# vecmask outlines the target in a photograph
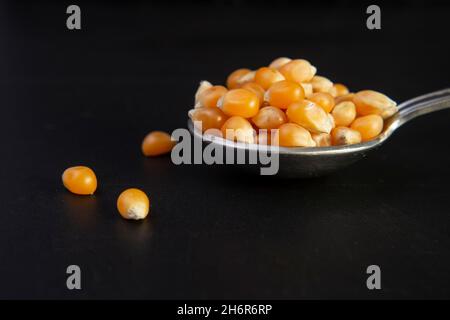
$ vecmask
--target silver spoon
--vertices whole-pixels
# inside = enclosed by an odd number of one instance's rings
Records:
[[[364,157],[369,151],[378,147],[384,142],[403,124],[419,116],[444,109],[450,108],[450,89],[446,89],[417,97],[402,103],[398,107],[398,112],[385,121],[383,132],[376,138],[367,142],[356,144],[343,146],[321,147],[297,147],[291,148],[281,147],[277,148],[268,146],[268,150],[279,153],[279,170],[276,176],[287,177],[294,177],[301,178],[322,176],[340,169],[353,163]],[[215,137],[202,136],[201,132],[194,130],[193,122],[189,119],[188,126],[195,139],[202,139],[204,143],[211,143],[218,144],[226,149],[245,149],[246,157],[252,152],[258,152],[258,145],[240,143]],[[245,169],[259,174],[261,165],[254,165],[248,164],[239,166]]]

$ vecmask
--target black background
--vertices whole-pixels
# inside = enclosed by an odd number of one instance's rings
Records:
[[[360,163],[327,177],[311,180],[285,180],[242,175],[207,166],[174,166],[169,156],[147,159],[140,154],[140,141],[150,130],[184,128],[197,84],[202,78],[220,84],[231,70],[241,67],[258,68],[279,56],[300,57],[311,61],[322,75],[346,84],[354,91],[368,88],[381,91],[398,101],[450,86],[450,67],[448,38],[450,7],[440,2],[402,2],[392,5],[381,1],[382,30],[370,31],[365,26],[367,4],[335,1],[305,4],[280,0],[270,4],[253,1],[180,2],[82,3],[82,31],[66,30],[66,2],[42,3],[0,1],[0,144],[0,298],[65,298],[214,299],[385,298],[450,298],[450,203],[449,110],[426,116],[404,126],[382,147]],[[151,216],[141,223],[121,220],[115,208],[116,197],[127,187],[139,187],[151,197]],[[94,168],[100,186],[94,197],[82,197],[70,194],[62,187],[60,175],[66,167],[81,164]],[[76,264],[82,268],[82,291],[66,290],[66,266]],[[382,269],[382,291],[366,290],[366,268],[375,263]]]

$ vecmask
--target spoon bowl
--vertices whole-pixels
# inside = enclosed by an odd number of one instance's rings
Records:
[[[276,175],[281,177],[298,178],[305,178],[323,176],[350,165],[364,157],[371,151],[379,147],[399,128],[405,123],[421,115],[445,109],[450,107],[450,89],[443,90],[420,96],[402,103],[398,107],[398,112],[389,118],[385,120],[383,132],[376,138],[366,142],[355,144],[342,146],[320,147],[283,147],[265,146],[235,142],[214,136],[207,135],[203,135],[200,131],[195,129],[191,120],[188,120],[188,127],[194,138],[199,139],[205,144],[215,144],[215,147],[219,147],[224,148],[225,152],[236,153],[239,151],[245,153],[245,159],[257,158],[261,148],[278,157],[279,165]],[[246,163],[238,166],[241,168],[251,172],[262,173],[261,168],[267,167],[267,165]]]

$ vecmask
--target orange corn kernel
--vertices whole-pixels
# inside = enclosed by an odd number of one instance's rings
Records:
[[[353,99],[355,95],[354,93],[351,93],[347,94],[333,98],[335,99],[335,105],[336,105],[342,102],[347,101],[352,101],[353,103]]]
[[[378,115],[369,115],[356,118],[351,125],[352,129],[361,133],[362,141],[366,141],[370,140],[374,138],[380,134],[383,128],[383,118]]]
[[[156,156],[164,154],[170,152],[174,146],[175,146],[176,142],[171,140],[171,137],[168,133],[160,131],[152,131],[145,137],[142,143],[141,148],[142,151],[145,156]]]
[[[269,105],[280,108],[285,109],[292,103],[304,99],[305,95],[304,91],[301,85],[295,82],[285,80],[273,83],[268,90],[266,94],[266,100],[268,101]]]
[[[261,86],[264,90],[266,90],[274,83],[280,81],[285,80],[284,76],[276,69],[273,68],[263,67],[259,69],[258,69],[255,74],[254,81],[255,82]]]
[[[313,77],[315,73],[315,69],[307,60],[299,59],[295,59],[284,65],[280,68],[280,71],[287,80],[292,81],[299,83],[306,82],[310,81]]]
[[[96,191],[97,185],[97,179],[95,174],[92,169],[84,166],[76,166],[68,168],[63,172],[62,177],[62,181],[64,186],[71,192],[75,194],[82,195],[92,195]]]
[[[133,187],[122,192],[119,196],[117,200],[117,208],[121,216],[126,219],[138,220],[143,219],[148,215],[150,206],[150,201],[146,194],[142,191]]]
[[[228,76],[226,83],[228,89],[234,89],[239,87],[240,85],[240,79],[245,75],[251,72],[251,70],[246,68],[242,68],[234,71]]]
[[[331,135],[331,141],[332,145],[344,145],[360,143],[361,141],[361,135],[358,131],[350,129],[351,128],[345,127],[337,127],[332,130]]]
[[[349,101],[345,101],[336,105],[333,110],[332,113],[336,126],[349,126],[354,120],[356,116],[356,108],[353,102]]]
[[[323,109],[313,102],[308,100],[303,100],[298,102],[292,103],[288,108],[286,113],[290,121],[296,123],[313,132],[318,133],[322,132],[326,133],[330,133],[333,127],[333,123],[326,112]]]
[[[317,147],[324,147],[331,146],[331,135],[327,133],[312,133],[311,135],[313,140],[315,141]]]
[[[245,89],[250,91],[256,94],[259,100],[260,104],[260,106],[262,105],[264,101],[264,97],[265,91],[261,86],[254,82],[248,82],[241,86],[242,89]]]
[[[333,114],[328,113],[327,115],[330,121],[332,128],[332,129],[336,127],[335,121],[333,116],[331,115]]]
[[[339,83],[335,83],[332,88],[330,92],[331,93],[333,97],[337,97],[345,95],[349,93],[349,89],[344,85]]]
[[[225,122],[221,129],[223,137],[229,140],[250,143],[255,143],[255,137],[256,133],[253,127],[249,121],[242,117],[238,116],[232,116]]]
[[[304,90],[305,94],[305,97],[308,98],[313,94],[313,88],[311,83],[300,83],[300,84]]]
[[[202,123],[202,127],[201,128],[203,132],[209,129],[220,129],[226,120],[227,116],[218,108],[211,108],[201,107],[191,110],[189,113],[190,118],[194,123],[198,121]]]
[[[329,94],[328,93],[316,92],[318,93],[314,93],[307,99],[314,102],[326,112],[329,113],[333,108],[335,104],[334,98]]]
[[[293,123],[287,123],[280,126],[276,132],[273,139],[272,143],[280,146],[287,147],[313,147],[317,145],[312,138],[310,132],[301,126]]]
[[[274,60],[270,63],[269,68],[273,68],[277,69],[281,68],[284,65],[292,61],[292,59],[285,57],[281,57]]]
[[[371,90],[363,90],[355,94],[353,101],[356,105],[357,113],[364,116],[364,115],[375,114],[380,115],[384,119],[388,118],[397,112],[396,103],[385,95],[381,93]]]
[[[328,93],[332,90],[333,86],[333,83],[328,79],[322,76],[314,76],[311,81],[311,83],[313,87],[313,91],[316,92],[321,92]]]
[[[259,128],[264,129],[276,129],[281,125],[287,122],[287,118],[284,112],[280,109],[276,107],[271,106],[267,106],[260,109],[257,115],[252,118],[253,123]]]
[[[256,94],[248,90],[239,88],[240,89],[234,89],[229,91],[224,95],[222,100],[219,104],[219,106],[226,115],[231,116],[240,116],[246,118],[250,118],[254,116],[258,113],[260,104],[259,100]]]
[[[199,105],[205,107],[216,107],[218,101],[228,90],[223,86],[217,85],[219,86],[213,86],[205,90],[199,94],[198,99]]]

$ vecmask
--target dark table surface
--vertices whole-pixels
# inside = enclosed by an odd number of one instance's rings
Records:
[[[65,4],[41,5],[14,1],[0,3],[0,139],[2,144],[0,166],[0,298],[273,298],[277,299],[320,298],[450,298],[450,155],[449,110],[425,116],[403,126],[383,147],[355,165],[327,177],[310,180],[276,180],[265,177],[230,174],[216,167],[173,165],[169,156],[147,159],[140,154],[140,143],[145,133],[157,129],[169,131],[184,126],[198,81],[204,79],[220,84],[231,70],[244,66],[256,68],[279,56],[304,57],[318,67],[319,73],[347,84],[353,90],[369,88],[384,92],[398,101],[450,86],[450,65],[448,40],[450,7],[439,4],[382,6],[382,29],[374,32],[365,28],[365,6],[348,7],[331,2],[318,6],[302,6],[282,1],[273,6],[245,3],[157,4],[82,4],[82,31],[66,30]],[[139,187],[148,193],[152,202],[151,216],[138,224],[120,219],[114,205],[119,192],[128,187]],[[99,188],[94,197],[72,195],[61,185],[61,174],[66,167],[80,164],[91,166],[98,176]],[[82,271],[82,291],[66,290],[66,266],[78,264]],[[369,291],[366,287],[366,266],[379,264],[382,274],[382,291]]]

